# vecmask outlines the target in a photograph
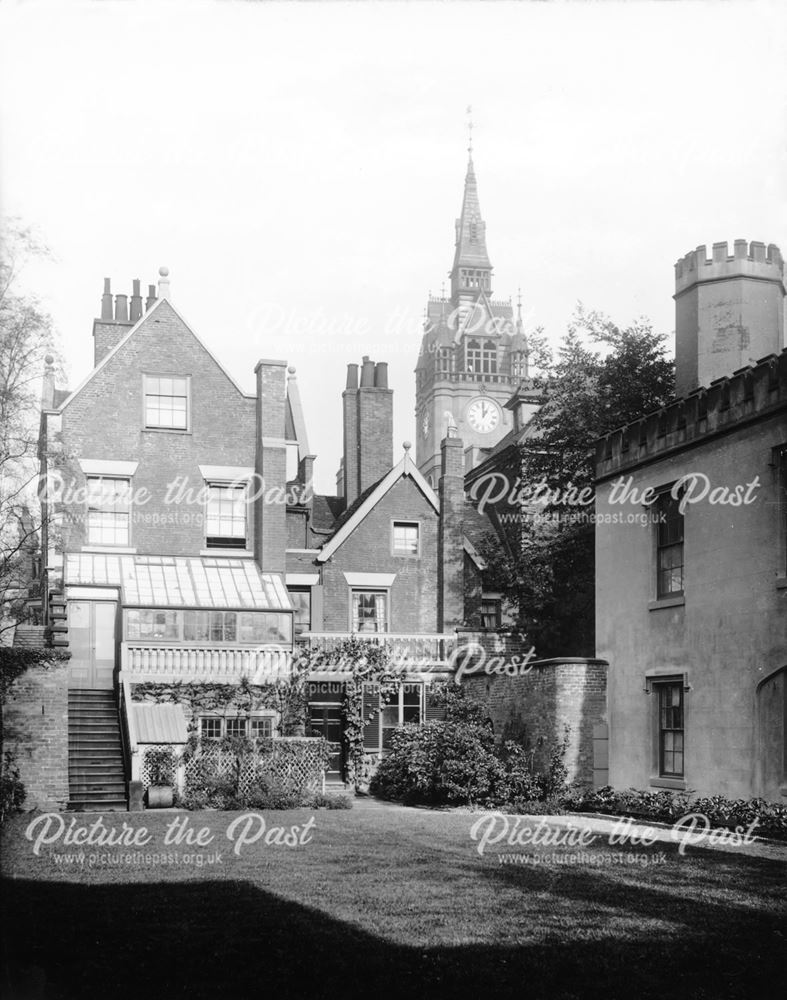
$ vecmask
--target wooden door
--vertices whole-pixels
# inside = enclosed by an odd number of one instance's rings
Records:
[[[114,684],[116,641],[115,635],[116,603],[108,601],[69,601],[68,607],[69,647],[71,654],[69,665],[69,686],[73,688],[92,689],[111,689]]]
[[[323,737],[328,741],[331,754],[326,771],[326,781],[344,781],[344,765],[342,743],[342,728],[341,705],[337,704],[323,705],[312,704],[309,709],[310,713],[310,735]]]

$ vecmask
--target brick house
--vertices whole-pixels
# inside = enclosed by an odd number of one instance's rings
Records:
[[[55,387],[51,366],[44,376],[40,444],[44,554],[43,607],[57,644],[67,645],[72,656],[67,667],[70,801],[73,807],[123,807],[129,779],[146,781],[145,748],[182,744],[191,730],[210,740],[225,735],[278,736],[284,724],[275,705],[219,710],[205,698],[183,699],[182,692],[287,679],[295,656],[332,648],[354,634],[385,645],[400,666],[402,684],[391,699],[372,691],[365,700],[365,747],[372,761],[384,752],[394,726],[428,717],[428,685],[452,675],[454,651],[462,628],[481,627],[482,562],[464,532],[463,445],[455,436],[443,441],[443,473],[436,493],[413,464],[408,445],[395,463],[392,436],[392,397],[385,364],[350,365],[342,399],[344,448],[341,490],[333,497],[312,492],[313,467],[295,372],[282,361],[262,360],[256,367],[256,394],[243,392],[172,304],[166,268],[143,302],[137,281],[129,301],[105,284],[100,317],[94,321],[95,368],[74,391]],[[335,749],[328,777],[341,782],[345,766],[342,724],[343,687],[348,676],[336,671],[309,676],[307,734],[326,736]]]
[[[295,626],[297,641],[311,652],[333,647],[356,634],[387,647],[402,678],[399,690],[381,701],[371,690],[364,704],[365,721],[364,746],[370,757],[386,752],[391,732],[399,725],[435,716],[440,710],[429,703],[430,684],[452,675],[459,628],[480,625],[483,563],[463,528],[467,510],[463,486],[463,442],[456,436],[444,438],[438,493],[433,490],[412,460],[409,441],[404,443],[401,458],[394,462],[392,392],[387,383],[387,365],[364,358],[361,366],[350,364],[342,397],[343,453],[338,480],[339,494],[327,497],[310,490],[314,456],[310,456],[295,375],[288,380],[288,405],[298,452],[299,479],[288,486],[300,502],[288,505],[287,588],[296,607]],[[311,731],[325,734],[337,748],[331,771],[336,778],[342,771],[340,731],[346,672],[314,672],[309,689],[309,720]]]
[[[787,793],[787,701],[784,696],[787,655],[787,356],[785,349],[783,263],[778,247],[739,240],[730,255],[726,243],[714,244],[710,260],[703,245],[676,263],[676,377],[679,399],[599,441],[597,453],[596,595],[597,653],[609,659],[609,728],[610,782],[618,787],[663,788],[740,797],[761,796],[779,802]]]

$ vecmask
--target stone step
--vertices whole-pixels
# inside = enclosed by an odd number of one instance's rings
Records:
[[[67,809],[71,811],[82,812],[107,812],[120,811],[124,812],[128,811],[127,801],[124,799],[110,799],[105,800],[97,799],[86,799],[70,800],[67,804]]]

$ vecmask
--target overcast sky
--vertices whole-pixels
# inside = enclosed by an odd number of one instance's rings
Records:
[[[438,293],[450,267],[467,157],[466,106],[473,107],[476,170],[497,299],[514,296],[521,285],[528,323],[559,339],[579,299],[623,324],[643,314],[667,334],[674,330],[673,263],[697,244],[745,237],[787,246],[786,4],[773,2],[508,4],[498,3],[74,3],[3,3],[2,7],[2,210],[35,226],[54,254],[54,262],[30,269],[25,278],[49,308],[62,338],[73,386],[92,368],[91,320],[98,314],[103,277],[112,277],[113,291],[130,293],[132,277],[153,283],[161,264],[170,268],[173,303],[239,382],[252,390],[254,363],[261,357],[283,357],[297,368],[320,489],[332,489],[341,445],[341,402],[345,366],[365,354],[388,362],[395,395],[395,455],[402,440],[414,437],[414,369],[427,294]]]

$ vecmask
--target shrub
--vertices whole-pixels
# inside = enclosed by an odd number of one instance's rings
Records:
[[[494,754],[492,734],[486,727],[466,722],[442,721],[404,727],[394,732],[389,753],[381,762],[372,780],[370,791],[384,798],[431,804],[492,804],[495,788],[504,780],[504,767]]]
[[[294,789],[285,787],[282,783],[273,779],[260,778],[249,790],[246,794],[241,796],[241,802],[243,806],[257,809],[286,810],[298,808],[307,803],[309,796],[303,789]]]
[[[331,794],[319,792],[315,794],[308,803],[313,808],[324,808],[330,810],[348,810],[353,808],[353,800],[349,795],[341,793]]]
[[[599,789],[589,790],[576,787],[568,790],[561,800],[565,808],[579,812],[595,812],[636,817],[671,823],[690,813],[698,813],[706,816],[712,827],[747,828],[756,820],[755,835],[787,839],[787,806],[768,802],[760,798],[731,800],[721,795],[692,799],[690,792],[655,791],[631,789],[617,791],[609,785]]]
[[[10,752],[6,752],[3,757],[2,770],[0,777],[0,822],[4,821],[6,817],[21,810],[26,794],[25,786],[21,781],[14,757]]]

